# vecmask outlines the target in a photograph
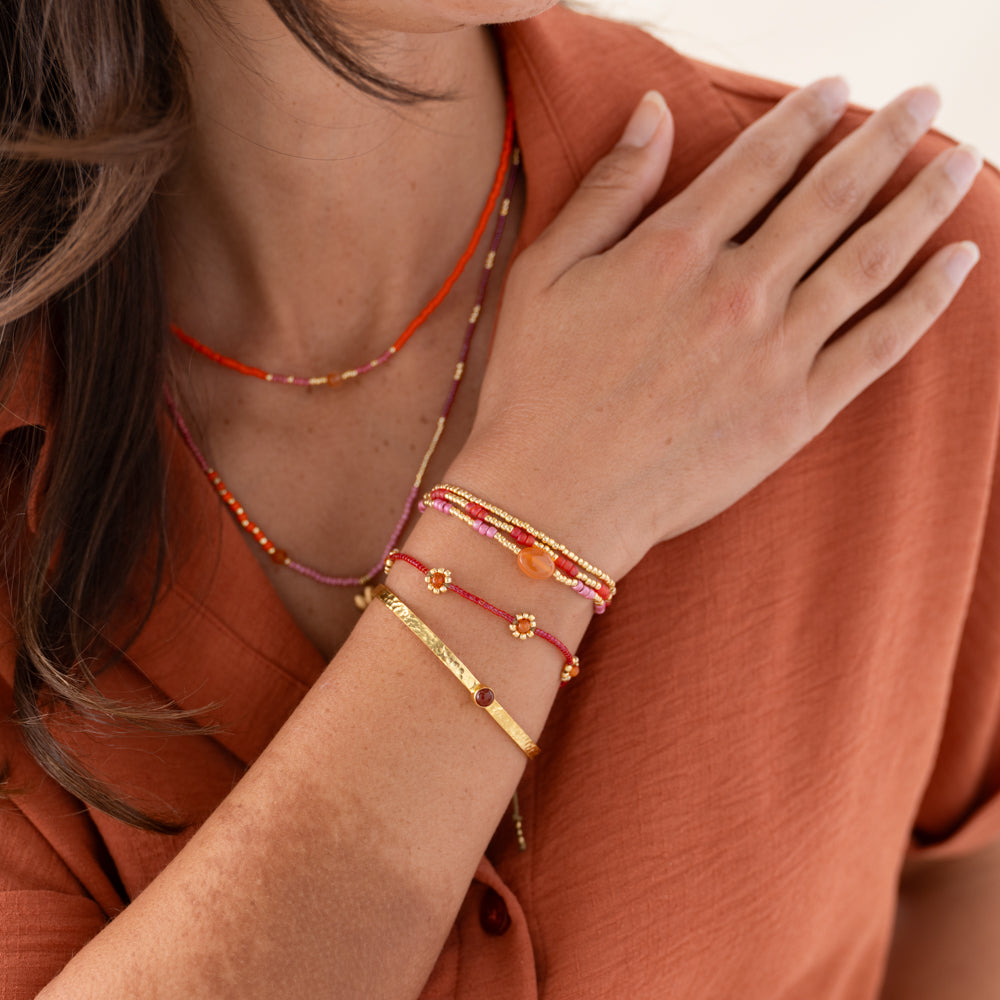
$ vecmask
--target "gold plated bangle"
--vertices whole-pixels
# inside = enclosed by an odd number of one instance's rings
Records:
[[[375,588],[373,596],[381,601],[439,659],[469,692],[475,705],[485,711],[529,759],[536,757],[541,750],[497,701],[493,689],[479,681],[457,656],[398,596],[383,584]]]

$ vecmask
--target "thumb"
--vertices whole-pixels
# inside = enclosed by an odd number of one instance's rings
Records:
[[[617,145],[592,168],[557,216],[536,243],[536,259],[543,254],[550,280],[554,281],[582,258],[604,252],[624,236],[660,187],[669,161],[674,135],[673,121],[662,94],[650,90],[643,97],[631,116]]]

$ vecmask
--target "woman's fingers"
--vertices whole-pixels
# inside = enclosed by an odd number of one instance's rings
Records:
[[[789,94],[757,122],[741,133],[728,148],[690,185],[654,218],[672,228],[679,223],[697,226],[713,245],[722,246],[757,216],[792,177],[803,157],[830,132],[843,113],[848,97],[848,86],[841,77],[824,79]]]
[[[940,106],[940,99],[932,88],[916,88],[907,92],[875,113],[819,161],[744,246],[746,253],[758,261],[777,288],[791,288],[862,213],[874,195],[890,178],[907,154],[930,126]]]
[[[660,184],[669,154],[672,127],[659,99],[645,99],[618,147],[597,166],[542,237],[513,264],[471,440],[482,461],[513,438],[522,442],[521,491],[544,509],[552,486],[551,455],[560,455],[561,501],[589,532],[586,548],[627,569],[653,544],[704,522],[745,494],[819,432],[842,409],[901,358],[948,305],[977,256],[973,245],[955,244],[932,257],[900,291],[826,347],[826,340],[889,286],[958,203],[980,163],[967,149],[945,154],[923,169],[909,186],[816,268],[814,263],[839,241],[927,127],[938,102],[932,90],[913,90],[854,131],[785,196],[749,243],[735,247],[730,240],[787,186],[802,158],[838,119],[846,93],[840,81],[826,81],[791,95],[740,138],[688,188],[619,242]],[[540,342],[586,405],[551,410],[539,421],[539,402],[551,395],[551,371],[521,364],[526,351],[537,355]],[[628,448],[615,458],[615,476],[607,477],[607,455],[592,442],[606,438],[608,413]],[[592,510],[623,510],[639,494],[651,498],[637,517],[592,520]]]
[[[624,236],[662,184],[673,142],[673,121],[662,95],[651,90],[640,101],[615,148],[592,168],[555,219],[530,249],[536,271],[541,270],[540,278],[550,285],[578,261],[606,250]]]
[[[899,362],[927,329],[948,306],[979,258],[979,249],[974,243],[965,242],[948,246],[937,252],[891,301],[861,321],[846,334],[821,351],[815,361],[807,381],[807,395],[813,434],[818,434],[836,415],[865,389]]]
[[[793,292],[786,312],[785,327],[806,354],[815,352],[828,336],[893,282],[920,248],[954,210],[971,186],[982,165],[982,157],[971,147],[959,146],[942,154],[922,170],[910,185],[873,219],[860,229]]]

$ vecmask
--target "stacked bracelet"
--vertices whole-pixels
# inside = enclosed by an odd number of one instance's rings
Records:
[[[374,597],[378,599],[406,625],[449,670],[469,692],[475,705],[484,710],[510,738],[529,759],[536,757],[541,750],[497,701],[492,689],[479,681],[446,644],[402,601],[384,585],[379,585],[374,592]]]
[[[462,489],[440,483],[422,497],[419,508],[422,512],[430,508],[455,516],[485,536],[493,539],[516,554],[520,569],[532,579],[546,579],[550,577],[566,585],[585,598],[593,601],[595,613],[603,613],[615,595],[616,585],[612,578],[562,545],[516,517]]]
[[[396,560],[408,564],[423,574],[428,589],[435,595],[451,592],[481,607],[507,622],[512,636],[517,639],[524,640],[537,636],[553,645],[564,658],[564,666],[560,678],[563,685],[580,673],[579,660],[561,640],[536,625],[535,616],[529,613],[512,614],[467,591],[453,582],[449,570],[442,568],[429,568],[414,557],[394,549],[387,558],[384,568],[387,574]]]

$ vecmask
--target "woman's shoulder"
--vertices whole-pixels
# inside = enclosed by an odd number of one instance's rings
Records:
[[[779,81],[715,65],[687,56],[638,27],[584,14],[559,6],[537,17],[500,28],[509,85],[514,96],[528,180],[535,182],[535,216],[528,220],[527,239],[538,233],[580,182],[587,169],[612,147],[631,111],[645,90],[657,89],[664,95],[675,121],[674,153],[658,202],[665,201],[684,188],[746,128],[775,105],[793,87]],[[931,243],[935,247],[954,237],[976,239],[984,250],[1000,257],[1000,172],[988,165],[960,208]],[[872,204],[872,212],[892,198],[920,168],[955,141],[939,132],[931,132],[921,141]],[[871,110],[852,104],[830,136],[803,162],[800,174],[869,116]]]

